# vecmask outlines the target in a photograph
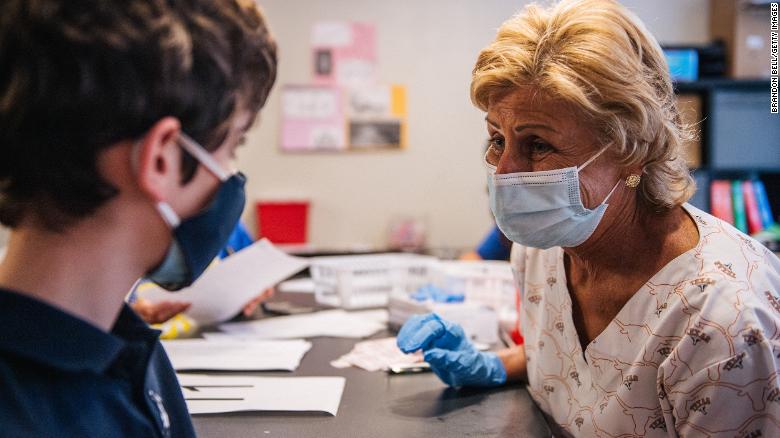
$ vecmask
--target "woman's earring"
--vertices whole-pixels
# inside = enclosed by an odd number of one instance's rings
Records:
[[[630,188],[636,188],[639,184],[641,179],[641,175],[631,174],[626,179],[625,185]]]

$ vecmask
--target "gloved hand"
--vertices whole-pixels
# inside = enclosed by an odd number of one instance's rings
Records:
[[[423,315],[413,315],[402,327],[397,337],[397,345],[405,353],[410,353],[422,349],[425,361],[429,363],[432,369],[439,378],[447,384],[454,387],[469,386],[497,386],[505,383],[507,378],[504,365],[495,353],[478,351],[471,343],[465,335],[462,328],[458,325],[442,319],[434,313]]]

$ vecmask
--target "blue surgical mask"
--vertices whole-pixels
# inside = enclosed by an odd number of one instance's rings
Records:
[[[491,209],[499,228],[509,240],[530,247],[544,249],[558,246],[565,247],[576,247],[588,239],[596,229],[608,206],[607,201],[617,187],[617,183],[600,205],[593,209],[588,209],[583,205],[580,193],[579,172],[599,156],[606,149],[602,149],[581,166],[547,171],[527,172],[520,172],[508,174],[495,174],[496,167],[486,161]]]
[[[201,275],[224,246],[235,226],[239,220],[245,204],[245,194],[244,190],[245,178],[240,172],[230,173],[225,171],[204,148],[182,133],[179,140],[181,146],[222,182],[210,204],[198,214],[182,221],[170,206],[164,202],[158,202],[157,208],[162,217],[172,230],[173,240],[162,262],[145,275],[147,279],[168,290],[174,291],[190,285]]]

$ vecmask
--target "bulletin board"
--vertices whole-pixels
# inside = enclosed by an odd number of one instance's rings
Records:
[[[312,81],[307,84],[290,84],[283,86],[281,94],[281,106],[280,149],[284,152],[337,152],[385,149],[404,149],[407,144],[407,101],[406,88],[399,84],[387,84],[377,81],[376,30],[373,24],[358,22],[320,22],[313,27],[311,40],[312,54]]]

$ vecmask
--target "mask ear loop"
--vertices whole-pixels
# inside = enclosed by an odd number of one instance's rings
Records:
[[[179,143],[183,149],[189,153],[221,181],[224,182],[230,178],[230,174],[224,170],[218,162],[200,145],[191,138],[182,132],[181,131],[179,138]]]
[[[496,170],[497,170],[497,166],[493,165],[489,162],[487,158],[489,151],[486,151],[486,152],[483,158],[485,166],[491,174],[495,174]]]
[[[178,215],[168,203],[164,201],[159,201],[154,204],[157,210],[166,224],[172,229],[178,227],[181,221]],[[137,172],[139,168],[141,140],[137,140],[134,144],[131,156],[131,167]]]
[[[180,224],[181,221],[178,215],[168,203],[164,201],[160,201],[155,204],[158,211],[163,219],[170,228],[173,229],[177,228]]]
[[[608,146],[605,146],[593,156],[584,163],[576,168],[579,173],[582,170],[600,156],[603,152],[607,150]]]
[[[580,166],[577,169],[578,173],[587,166],[600,156],[603,152],[607,150],[608,146],[606,146],[603,148],[593,156]],[[601,204],[605,204],[615,191],[620,183],[620,178],[617,183],[613,187]]]
[[[605,198],[602,202],[602,204],[605,204],[615,191],[616,189],[619,185],[621,181],[620,178],[617,183],[614,185],[612,189]]]

